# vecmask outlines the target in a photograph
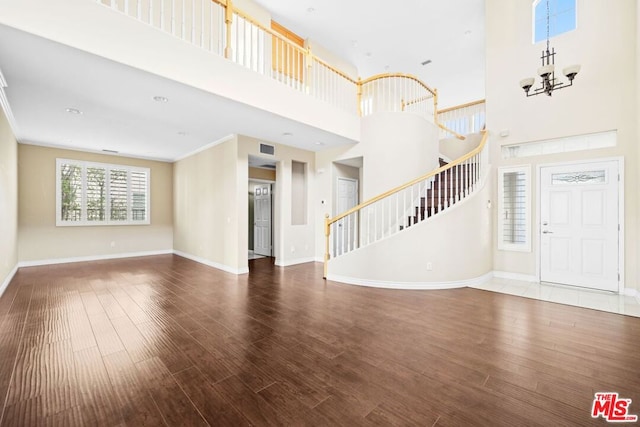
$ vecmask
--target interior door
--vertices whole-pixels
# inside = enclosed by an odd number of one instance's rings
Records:
[[[357,241],[357,219],[352,215],[337,221],[337,234],[335,242],[334,254],[339,255],[350,249],[354,248]],[[338,178],[337,183],[337,202],[336,204],[337,214],[342,213],[354,207],[358,204],[358,195],[357,180],[346,178]]]
[[[272,197],[270,184],[263,184],[254,187],[254,254],[266,256],[271,256],[271,222],[271,203]]]
[[[618,197],[618,161],[603,162],[547,167],[541,168],[540,240],[541,248],[541,281],[572,285],[610,291],[618,291],[619,232]]]

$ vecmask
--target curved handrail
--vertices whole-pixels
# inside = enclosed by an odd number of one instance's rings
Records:
[[[436,169],[411,181],[389,190],[358,205],[333,218],[326,218],[326,226],[329,226],[343,218],[358,211],[359,210],[389,196],[394,194],[432,177],[442,172],[460,164],[472,157],[480,153],[485,146],[488,134],[486,130],[481,131],[483,136],[479,145],[468,153],[442,167]]]
[[[360,81],[361,85],[380,79],[387,78],[392,78],[396,77],[409,79],[415,81],[434,96],[437,96],[437,90],[432,88],[427,85],[414,75],[405,73],[381,73],[367,78]]]

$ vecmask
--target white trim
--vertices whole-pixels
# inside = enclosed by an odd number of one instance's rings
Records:
[[[282,261],[278,259],[275,260],[275,265],[278,266],[285,267],[300,264],[312,262],[316,262],[316,260],[315,255],[311,257],[300,258],[283,261]]]
[[[621,293],[624,295],[634,297],[638,300],[639,304],[640,302],[640,291],[636,290],[637,289],[625,288]]]
[[[346,284],[369,287],[404,290],[427,290],[450,289],[477,286],[489,280],[494,276],[492,271],[481,276],[474,278],[456,281],[442,282],[399,282],[372,280],[329,274],[327,276],[327,280]]]
[[[18,270],[19,267],[17,263],[14,268],[8,274],[5,279],[0,286],[0,297],[1,297]]]
[[[0,69],[0,106],[4,112],[11,129],[17,141],[19,142],[19,132],[16,121],[9,103],[4,89],[8,87],[6,80]]]
[[[212,261],[206,259],[201,257],[176,250],[173,250],[172,253],[174,254],[208,266],[220,270],[230,273],[238,275],[250,273],[248,267],[238,269],[222,264]]]
[[[537,275],[529,275],[525,274],[508,272],[504,271],[497,271],[493,270],[493,277],[519,281],[530,282],[539,282]]]
[[[181,155],[173,159],[172,162],[176,162],[184,159],[206,150],[220,144],[228,141],[232,139],[237,135],[231,134],[217,140],[196,149],[183,155]]]
[[[148,251],[125,253],[98,255],[77,257],[50,259],[27,261],[20,261],[18,264],[18,268],[27,267],[49,265],[71,263],[103,260],[127,258],[172,254],[174,250],[168,249],[166,250]]]
[[[29,140],[28,142],[18,141],[20,144],[36,146],[40,147],[64,150],[86,153],[90,153],[99,154],[105,156],[110,156],[127,158],[145,160],[167,163],[173,163],[173,160],[169,158],[163,158],[137,155],[128,153],[112,152],[107,152],[97,149],[83,148],[50,143],[40,142]]]
[[[538,220],[535,232],[535,241],[537,281],[541,280],[541,259],[540,234],[541,180],[541,169],[545,167],[565,166],[614,161],[618,161],[618,172],[619,176],[618,187],[618,199],[619,203],[618,210],[618,221],[620,229],[618,235],[618,252],[619,256],[618,269],[619,274],[618,291],[619,294],[625,291],[625,223],[625,197],[624,199],[625,182],[624,178],[625,174],[625,160],[624,156],[613,156],[611,157],[577,160],[555,163],[543,163],[536,166],[537,177],[536,182],[536,207]]]
[[[111,164],[60,158],[56,158],[56,227],[95,226],[117,226],[140,225],[151,225],[151,168],[143,167]],[[81,168],[81,181],[80,185],[81,195],[80,199],[81,217],[78,221],[61,219],[62,193],[61,169],[66,163]],[[104,170],[105,192],[105,219],[101,221],[88,221],[87,216],[88,207],[87,194],[88,185],[87,178],[87,172],[88,168],[99,168]],[[127,221],[109,220],[111,210],[112,196],[110,190],[111,174],[112,170],[126,170],[126,209]],[[134,205],[132,195],[133,180],[131,176],[133,172],[145,174],[145,220],[133,220],[132,215]]]

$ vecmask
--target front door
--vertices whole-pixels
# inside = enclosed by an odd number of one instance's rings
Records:
[[[357,222],[353,214],[338,221],[337,226],[337,234],[335,242],[336,247],[334,253],[338,255],[350,250],[354,249],[357,242]],[[346,178],[338,178],[337,183],[337,214],[340,214],[356,206],[358,202],[358,197],[357,180]]]
[[[612,291],[618,291],[619,231],[618,161],[608,161],[573,165],[541,167],[540,186],[541,203],[540,208],[541,281]]]
[[[254,187],[254,254],[266,256],[271,256],[271,199],[271,184],[262,184]]]

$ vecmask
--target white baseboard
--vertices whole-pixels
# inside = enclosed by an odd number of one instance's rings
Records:
[[[466,287],[478,285],[487,281],[493,277],[493,272],[488,273],[478,277],[464,280],[444,282],[403,282],[381,281],[356,278],[336,275],[328,274],[327,280],[353,285],[390,289],[407,290],[427,290],[450,289]]]
[[[49,259],[28,261],[21,261],[18,263],[18,267],[26,267],[50,265],[59,264],[103,260],[127,258],[172,254],[174,250],[168,249],[167,250],[149,251],[125,253],[98,255],[78,257]]]
[[[640,291],[639,291],[635,289],[628,288],[624,288],[622,294],[628,296],[635,297],[635,298],[638,302],[640,305]]]
[[[226,265],[211,261],[201,257],[176,250],[171,251],[176,255],[183,257],[202,264],[224,271],[230,273],[238,275],[250,273],[248,267],[237,269]]]
[[[518,273],[514,273],[502,271],[493,271],[493,277],[514,280],[528,282],[539,282],[538,278],[534,275],[529,275]]]
[[[9,273],[6,277],[5,279],[0,286],[0,297],[1,297],[18,270],[19,267],[17,263],[16,265]]]
[[[282,261],[278,259],[275,260],[275,265],[278,266],[285,267],[300,264],[311,262],[316,262],[316,258],[314,257],[307,257],[305,258],[301,258],[288,260],[286,261]]]

